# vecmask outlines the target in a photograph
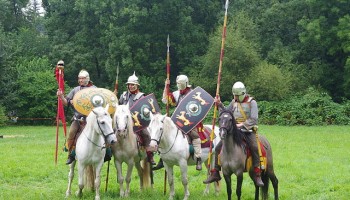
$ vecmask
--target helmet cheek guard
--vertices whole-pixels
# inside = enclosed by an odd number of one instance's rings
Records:
[[[234,83],[234,84],[232,88],[232,93],[234,96],[238,96],[238,100],[241,102],[243,101],[246,95],[246,90],[245,85],[241,82],[238,82]]]
[[[191,87],[191,85],[189,85],[189,81],[187,76],[185,75],[178,75],[176,79],[177,87],[179,90],[183,90],[188,87]]]
[[[78,78],[84,78],[84,82],[83,80],[82,83],[84,86],[88,85],[88,84],[90,81],[89,73],[85,70],[81,70],[78,75]]]

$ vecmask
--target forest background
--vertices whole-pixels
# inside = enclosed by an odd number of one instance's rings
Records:
[[[54,75],[54,68],[59,59],[65,60],[65,69],[66,93],[77,84],[77,75],[82,68],[88,70],[95,85],[113,90],[116,76],[116,67],[120,66],[119,83],[119,91],[125,90],[126,79],[135,71],[141,82],[141,90],[146,93],[154,93],[160,100],[166,75],[167,36],[170,36],[171,83],[174,83],[177,75],[182,74],[188,75],[193,86],[200,86],[215,97],[223,26],[225,1],[198,0],[194,1],[170,0],[72,0],[68,1],[54,0],[0,0],[0,127],[9,123],[9,117],[18,117],[18,124],[52,124],[51,120],[19,120],[23,119],[55,119],[57,104],[56,90],[57,84]],[[256,0],[250,1],[237,0],[229,2],[227,25],[227,29],[220,90],[221,99],[227,103],[232,99],[231,87],[234,82],[240,81],[244,82],[249,93],[257,99],[259,105],[260,123],[284,125],[349,125],[350,118],[350,2],[346,0]]]

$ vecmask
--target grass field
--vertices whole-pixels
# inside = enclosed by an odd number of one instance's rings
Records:
[[[272,146],[274,157],[275,172],[279,180],[279,193],[280,199],[297,199],[319,200],[334,199],[350,199],[350,160],[349,156],[350,144],[350,126],[296,127],[272,126],[260,125],[260,132],[267,137]],[[64,164],[66,159],[66,153],[61,151],[64,140],[62,129],[60,129],[58,163],[56,167],[54,162],[56,127],[41,127],[25,126],[19,127],[13,126],[0,128],[0,135],[4,135],[0,140],[0,199],[64,199],[67,185],[68,167]],[[155,171],[155,183],[153,188],[140,192],[138,185],[138,178],[135,170],[132,177],[131,194],[129,199],[155,199],[159,200],[168,198],[169,187],[167,185],[167,194],[163,196],[164,170]],[[221,190],[219,196],[215,196],[212,187],[211,193],[206,197],[202,197],[205,185],[201,183],[206,177],[206,171],[197,172],[193,165],[189,170],[189,179],[190,199],[200,199],[211,200],[226,199],[226,183],[221,180]],[[114,164],[110,163],[110,171],[108,187],[108,191],[104,193],[107,166],[105,162],[102,173],[101,194],[101,199],[119,199],[119,187],[116,182],[116,173]],[[242,190],[242,199],[254,199],[254,189],[252,181],[245,174]],[[183,192],[179,169],[176,167],[175,176],[176,199],[183,199]],[[90,191],[85,191],[82,199],[94,199],[94,194]],[[72,186],[74,192],[77,188],[77,173]],[[273,189],[270,183],[270,199],[273,199]],[[234,192],[236,177],[232,176],[233,182],[232,186]],[[79,199],[73,195],[68,199]],[[234,194],[232,199],[237,199]]]

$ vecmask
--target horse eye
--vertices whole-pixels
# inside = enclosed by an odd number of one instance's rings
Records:
[[[101,124],[105,124],[104,120],[103,122],[102,120]]]

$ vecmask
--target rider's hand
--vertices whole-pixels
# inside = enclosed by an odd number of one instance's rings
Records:
[[[165,85],[170,85],[170,79],[167,78],[165,82]]]
[[[243,127],[244,124],[242,123],[238,123],[237,126],[237,128],[239,128]]]
[[[214,103],[219,103],[217,104],[221,103],[220,96],[218,96],[214,98]]]
[[[56,94],[58,97],[62,97],[63,96],[63,92],[59,89],[58,89]]]

